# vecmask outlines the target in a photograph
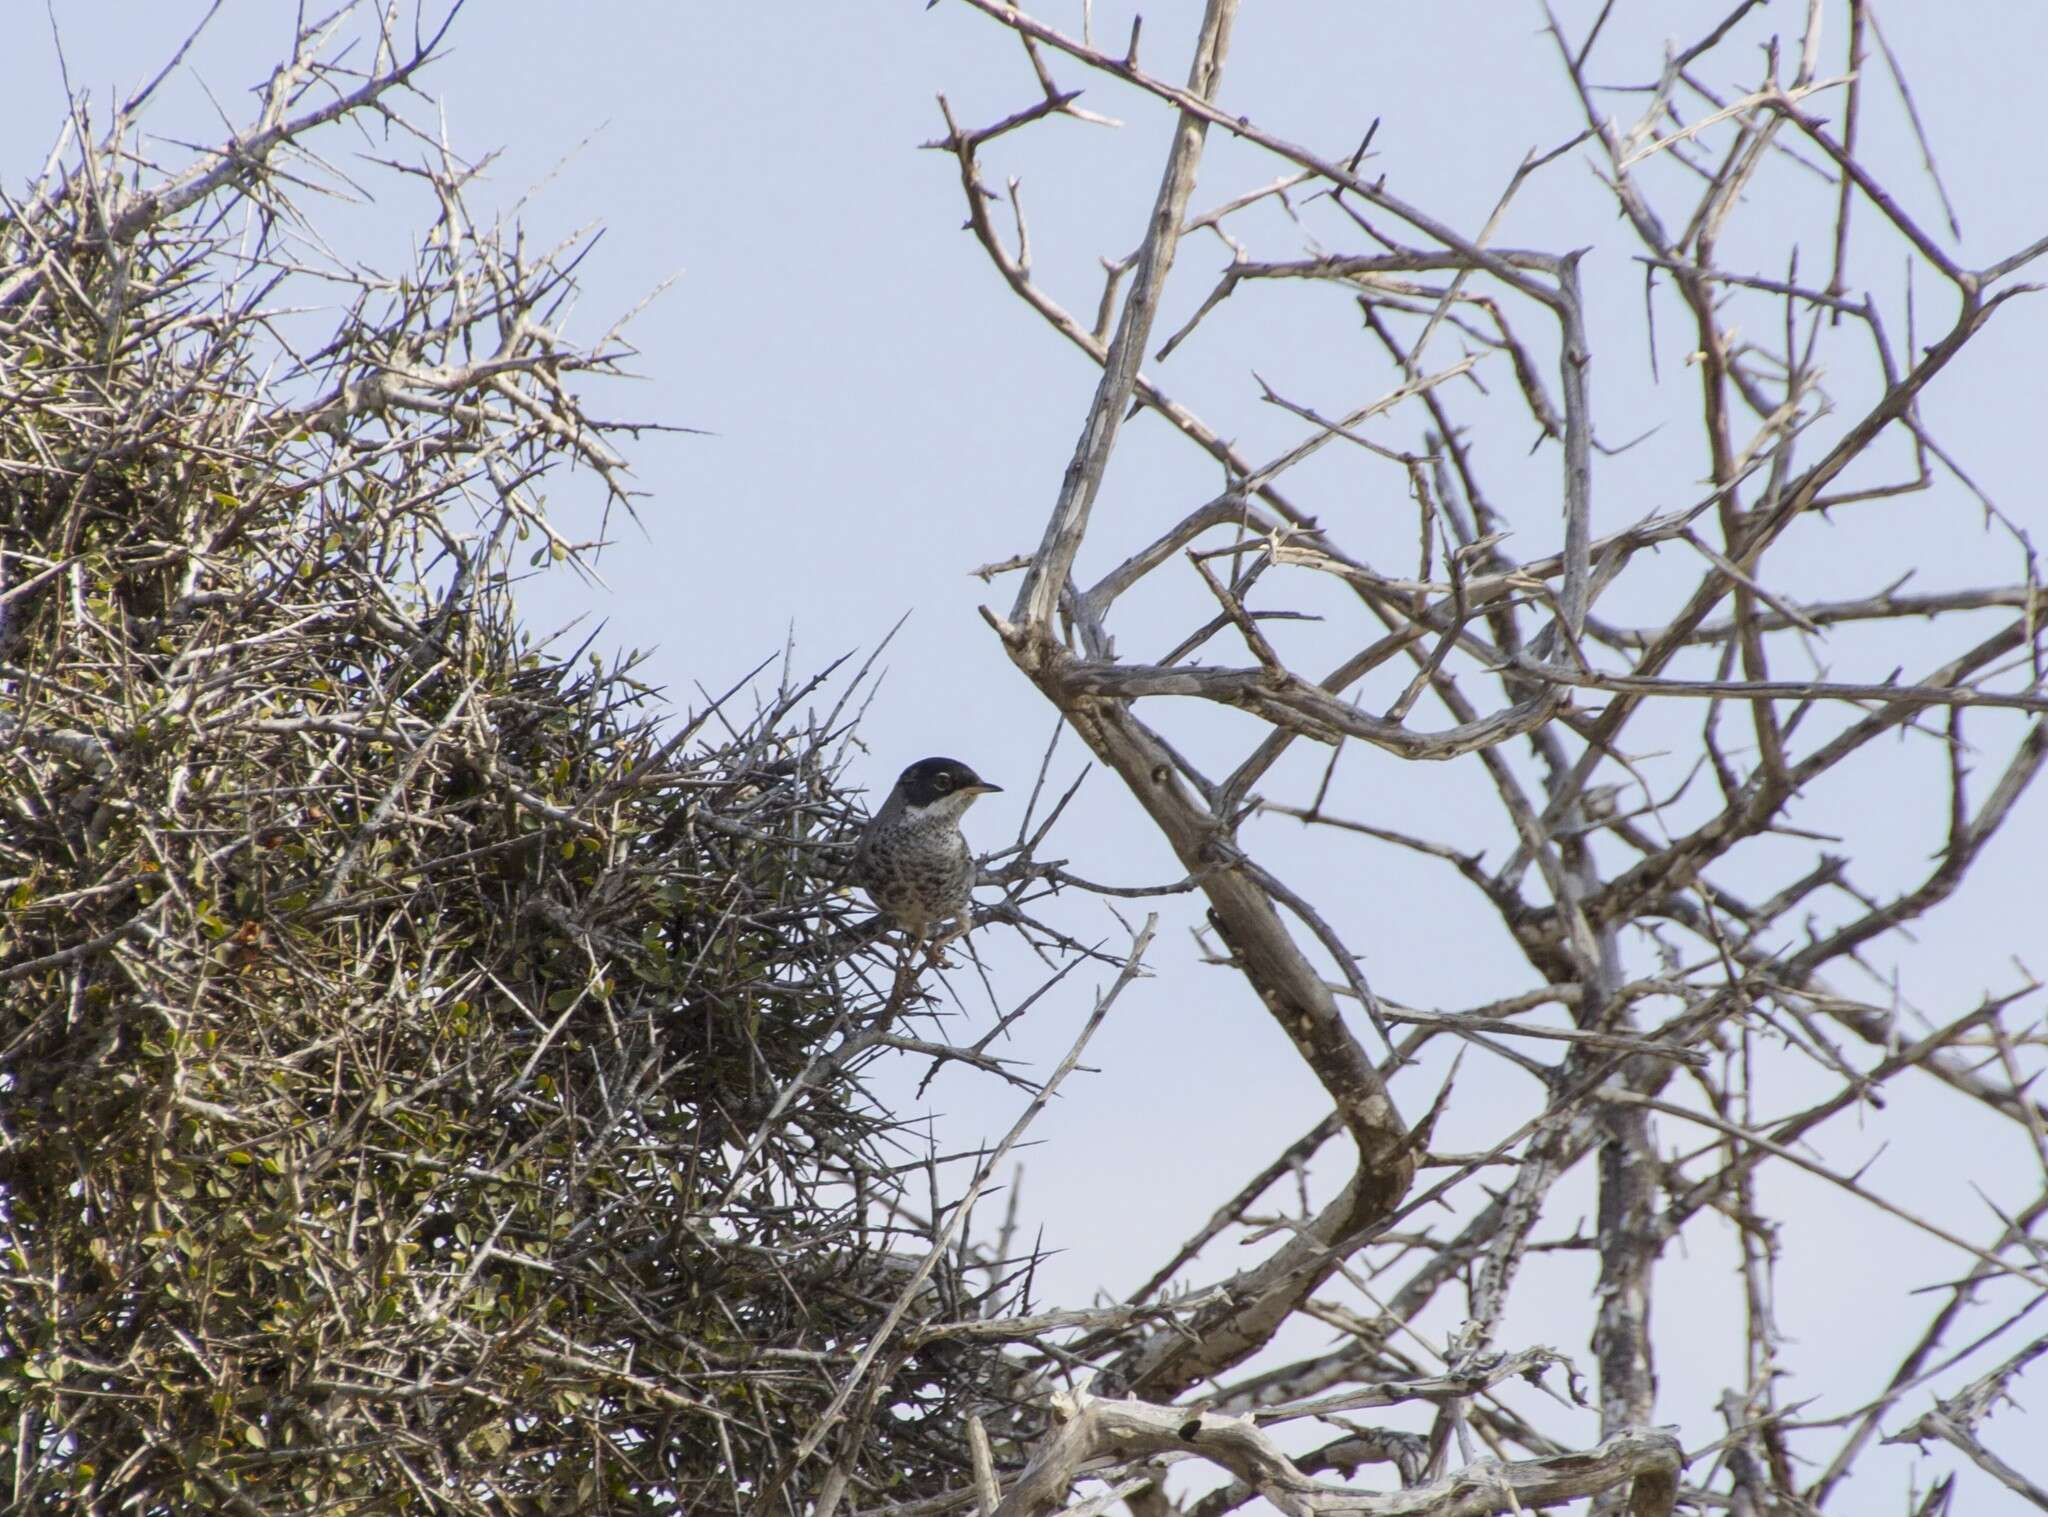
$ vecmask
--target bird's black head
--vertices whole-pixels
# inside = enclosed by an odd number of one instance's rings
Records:
[[[1001,787],[985,782],[965,763],[945,757],[930,757],[911,764],[900,776],[897,787],[906,802],[913,807],[923,808],[950,797],[960,796],[971,800],[974,796],[999,791]]]

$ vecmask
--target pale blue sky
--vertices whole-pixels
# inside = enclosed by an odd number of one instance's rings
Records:
[[[909,609],[867,724],[858,778],[879,792],[909,758],[950,752],[1009,788],[970,817],[978,845],[1008,841],[1052,720],[975,611],[1007,608],[1015,581],[985,585],[968,571],[1035,546],[1096,373],[1012,298],[966,232],[952,160],[916,147],[943,132],[936,91],[970,124],[1028,105],[1036,87],[1016,43],[960,5],[540,5],[474,6],[422,86],[442,101],[451,141],[473,153],[503,149],[475,197],[480,211],[515,203],[540,242],[601,221],[576,327],[592,336],[669,274],[683,277],[633,325],[643,383],[611,390],[597,409],[707,430],[635,448],[642,526],[619,523],[598,594],[559,574],[526,598],[536,624],[602,615],[608,644],[649,647],[679,706],[730,682],[795,634],[799,669],[873,643]],[[1023,1208],[1059,1255],[1039,1278],[1047,1301],[1130,1288],[1322,1109],[1320,1093],[1239,981],[1192,964],[1189,899],[1164,901],[1157,975],[1120,1003],[1077,1080],[1034,1131]],[[1469,233],[1478,230],[1525,151],[1562,142],[1579,121],[1532,4],[1455,0],[1424,7],[1303,1],[1245,8],[1225,76],[1223,103],[1293,140],[1346,152],[1377,116],[1376,163],[1396,191]],[[2048,232],[2037,92],[2048,12],[2019,1],[1883,9],[1962,221],[1962,259],[1984,262]],[[1608,529],[1699,496],[1690,375],[1669,303],[1659,311],[1661,386],[1650,383],[1634,243],[1577,153],[1523,192],[1498,243],[1588,249],[1596,415],[1609,441],[1663,426],[1648,445],[1598,466],[1595,526]],[[1344,849],[1274,819],[1247,832],[1261,858],[1338,917],[1378,989],[1407,1002],[1455,1010],[1528,986],[1529,971],[1444,871],[1385,848]],[[1789,1176],[1781,1317],[1807,1395],[1879,1385],[1930,1309],[1903,1289],[1963,1273],[1964,1257]],[[1100,255],[1130,251],[1152,198],[1168,121],[1139,98],[1055,65],[1121,132],[1056,121],[990,150],[989,180],[1020,174],[1039,277],[1073,309],[1093,313]],[[1293,442],[1301,424],[1260,403],[1253,373],[1330,412],[1384,390],[1341,295],[1234,300],[1158,373],[1172,391],[1257,457]],[[2037,793],[1958,899],[1873,958],[1907,997],[1948,1013],[2013,983],[2012,954],[2043,968],[2039,870],[2048,806]],[[1890,1144],[1870,1183],[1975,1239],[1994,1223],[1973,1186],[2007,1200],[2040,1184],[2026,1150],[1945,1098],[1898,1086],[1889,1108],[1832,1124],[1819,1151],[1848,1169]],[[1927,397],[1929,423],[2008,513],[2038,528],[2045,305],[2011,311]],[[1952,486],[1862,520],[1801,532],[1777,565],[1804,596],[1868,592],[1902,563],[1926,586],[2014,580],[2016,558]],[[1695,1445],[1719,1434],[1707,1408],[1740,1374],[1731,1238],[1706,1229],[1660,1273],[1658,1308],[1664,1411]],[[1872,888],[1916,874],[1944,825],[1917,752],[1888,745],[1805,803],[1800,825],[1845,835]],[[1500,847],[1501,824],[1476,763],[1416,766],[1352,751],[1334,811]],[[1084,578],[1215,490],[1214,467],[1146,415],[1131,425],[1105,490]],[[289,8],[231,0],[150,119],[164,138],[219,135],[201,80],[233,118],[290,38]],[[71,79],[104,104],[155,71],[199,7],[78,2],[57,8]],[[1295,493],[1375,563],[1410,564],[1414,519],[1397,486],[1332,449],[1298,477]],[[24,8],[0,62],[0,137],[10,186],[39,166],[62,106],[47,23]],[[1088,877],[1135,883],[1179,874],[1123,795],[1098,776],[1052,847]],[[1528,455],[1528,425],[1481,411],[1480,455],[1530,557],[1555,537],[1556,454]],[[1589,1367],[1586,1257],[1551,1253],[1531,1262],[1506,1346],[1548,1341]],[[1482,1149],[1535,1108],[1528,1079],[1469,1057],[1437,1145]],[[1605,47],[1613,78],[1652,78],[1666,37],[1690,40],[1727,6],[1621,3]],[[403,267],[421,208],[397,197],[320,216],[337,245],[375,265]],[[930,1097],[944,1149],[999,1135],[1014,1115],[1015,1093],[950,1072]],[[1894,102],[1874,91],[1862,129],[1867,151],[1932,227],[1939,216]],[[1838,679],[1923,667],[1966,635],[1943,627],[1823,649]],[[1275,176],[1279,166],[1216,134],[1195,203],[1202,208]],[[1085,980],[1026,1019],[1012,1051],[1040,1064],[1058,1055],[1086,1011]],[[1179,327],[1229,256],[1200,237],[1184,248],[1160,331]],[[1187,625],[1186,600],[1136,604],[1118,627],[1133,657],[1161,653]],[[1904,334],[1897,245],[1872,235],[1854,270]],[[1178,77],[1196,6],[1148,11],[1145,60]],[[1205,710],[1172,717],[1192,752],[1213,757],[1244,741],[1242,721]],[[1873,1454],[1867,1501],[1895,1511],[1911,1451]],[[1626,621],[1672,584],[1649,565],[1599,612]],[[1557,1190],[1542,1235],[1564,1235],[1593,1199],[1583,1176]],[[1436,1092],[1450,1048],[1395,1086],[1411,1119]],[[1741,887],[1814,844],[1763,845],[1723,875]],[[1270,214],[1253,222],[1261,256],[1297,255],[1304,237]],[[1776,213],[1734,222],[1728,261],[1783,231]],[[2003,1511],[2004,1491],[1965,1467],[1959,1511]],[[1029,961],[991,944],[999,987],[1012,999],[1032,986]],[[582,481],[556,485],[555,506],[573,536],[596,497]],[[1976,726],[1990,765],[2020,726],[1988,715]],[[1797,31],[1805,7],[1777,0],[1751,32]],[[1672,776],[1684,772],[1698,713],[1671,722]],[[338,160],[399,145],[336,134],[323,144]],[[1321,766],[1304,754],[1264,788],[1276,798]],[[1992,1442],[2019,1455],[2022,1412],[1992,1422]],[[1123,37],[1130,7],[1098,4],[1098,36]],[[1948,305],[1922,283],[1920,333],[1937,330]],[[1864,396],[1845,351],[1834,380],[1844,408]],[[1219,1275],[1242,1262],[1226,1242],[1205,1261]],[[1386,440],[1416,444],[1415,422],[1393,421]],[[1080,4],[1038,10],[1077,29]],[[1597,8],[1560,7],[1575,35]],[[1807,1087],[1788,1065],[1782,1110]],[[1666,1124],[1667,1150],[1700,1141]]]

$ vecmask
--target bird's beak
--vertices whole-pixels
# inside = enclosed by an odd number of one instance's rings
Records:
[[[1002,791],[1003,787],[984,781],[980,781],[972,788],[974,794],[998,793]]]

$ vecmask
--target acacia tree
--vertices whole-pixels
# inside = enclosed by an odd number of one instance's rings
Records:
[[[1591,1497],[1597,1509],[1821,1510],[1880,1438],[1942,1442],[2030,1501],[2048,1503],[1982,1424],[2045,1340],[2011,1330],[2048,1290],[2036,1228],[2048,1191],[1964,1235],[1887,1195],[1819,1141],[1909,1084],[2005,1126],[2048,1174],[2036,982],[1986,942],[1977,982],[1914,1006],[1881,988],[1915,921],[1954,896],[2010,822],[2048,755],[2040,583],[2027,532],[1977,488],[1922,415],[1921,398],[2019,295],[2048,238],[1977,268],[1962,264],[1858,148],[1859,111],[1883,81],[1871,8],[1811,3],[1782,38],[1746,2],[1648,68],[1602,43],[1611,5],[1581,32],[1550,18],[1545,45],[1579,111],[1515,175],[1487,226],[1465,229],[1388,187],[1357,152],[1303,148],[1219,93],[1237,5],[1208,0],[1183,79],[1160,72],[1157,28],[1105,43],[998,0],[965,0],[1020,43],[1038,88],[1013,114],[976,126],[940,102],[973,236],[1023,306],[1102,369],[1040,541],[995,628],[1010,656],[1156,825],[1205,901],[1215,964],[1242,977],[1329,1098],[1330,1114],[1243,1183],[1126,1304],[1186,1293],[1170,1325],[1104,1328],[1043,1361],[1059,1425],[1025,1460],[984,1463],[983,1511],[1167,1510],[1162,1460],[1205,1460],[1227,1479],[1191,1508],[1212,1517],[1261,1497],[1290,1512],[1484,1512]],[[1782,1230],[1772,1181],[1793,1168],[1953,1251],[1919,1333],[1888,1379],[1846,1389],[1829,1379],[1828,1345],[1788,1342],[1771,1315]],[[1644,285],[1639,343],[1666,366],[1659,416],[1689,428],[1693,487],[1638,513],[1600,498],[1619,470],[1578,251],[1498,246],[1494,229],[1517,195],[1591,160],[1632,238]],[[1324,830],[1364,881],[1378,849],[1439,860],[1470,909],[1446,936],[1500,934],[1527,964],[1525,992],[1447,1013],[1394,1004],[1366,982],[1357,888],[1321,900],[1263,863],[1257,820],[1280,814]],[[1113,80],[1175,127],[1140,245],[1102,253],[1103,288],[1060,293],[1038,278],[1018,180],[992,188],[1050,123],[1080,118],[1079,85]],[[1298,442],[1266,458],[1236,448],[1237,418],[1200,415],[1173,395],[1172,363],[1225,303],[1302,301],[1335,286],[1351,303],[1327,337],[1380,382],[1341,395],[1246,392],[1299,418]],[[1747,1368],[1717,1401],[1678,1412],[1723,1418],[1719,1443],[1682,1451],[1654,1378],[1659,1270],[1694,1237],[1733,1224],[1744,1290],[1723,1329]],[[1553,1357],[1501,1331],[1532,1248],[1591,1250],[1598,1282],[1584,1315],[1600,1441],[1584,1448],[1495,1394]],[[1485,851],[1458,842],[1470,828],[1373,819],[1361,755],[1481,767],[1498,807]],[[1444,1100],[1411,1066],[1444,1039],[1527,1073],[1528,1100],[1497,1115],[1483,1153],[1439,1157],[1429,1139]],[[1104,474],[1136,416],[1214,460],[1217,492],[1171,505],[1117,499]],[[1886,513],[1911,496],[1980,534],[1984,582],[1904,592],[1915,565]],[[1801,808],[1881,758],[1892,808],[1834,846],[1802,841]],[[1860,853],[1911,812],[1947,818],[1933,863],[1905,879]],[[1273,1241],[1251,1267],[1205,1280],[1197,1254],[1256,1216]],[[1585,1167],[1597,1177],[1597,1232],[1558,1237],[1557,1187]],[[1824,531],[1861,587],[1839,597],[1815,590],[1798,556]],[[1266,162],[1195,198],[1205,147],[1222,133]],[[1342,1345],[1304,1359],[1270,1351],[1280,1330],[1304,1316],[1340,1329]],[[1275,1221],[1274,1182],[1314,1161],[1327,1199]],[[1503,478],[1481,442],[1508,427],[1550,464]],[[1979,1153],[1960,1114],[1927,1133],[1959,1178]],[[1358,1424],[1345,1414],[1410,1402],[1430,1410],[1422,1434]],[[1222,760],[1206,703],[1262,724]],[[1406,522],[1356,521],[1341,499],[1407,499]],[[1446,1340],[1414,1325],[1453,1292],[1465,1325]],[[1164,642],[1130,606],[1137,591],[1183,617]],[[1192,266],[1187,241],[1206,232],[1228,251],[1220,272]],[[1391,1462],[1400,1486],[1339,1483],[1372,1462]],[[1903,260],[1902,282],[1866,292],[1859,271]],[[1942,1473],[1917,1509],[1946,1510],[1955,1477]],[[1329,449],[1350,468],[1293,472]],[[1310,624],[1334,584],[1344,612]],[[1322,763],[1275,769],[1311,745]],[[1366,1022],[1394,1040],[1376,1060]]]

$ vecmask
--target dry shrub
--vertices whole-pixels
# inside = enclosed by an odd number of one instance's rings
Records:
[[[887,1354],[817,1463],[782,1469],[929,1243],[895,1199],[915,1172],[860,1078],[908,987],[848,972],[829,883],[848,808],[832,782],[844,725],[793,716],[814,681],[741,720],[720,709],[666,732],[631,670],[530,642],[512,615],[513,570],[578,554],[539,514],[538,482],[576,464],[622,504],[621,459],[570,388],[625,354],[615,334],[581,348],[556,328],[575,251],[535,258],[463,210],[464,168],[391,111],[432,44],[388,48],[368,77],[327,65],[313,36],[233,146],[166,177],[139,170],[125,122],[81,137],[0,226],[0,513],[6,534],[0,766],[0,1490],[36,1510],[734,1510],[775,1474],[795,1507],[824,1479],[905,1499],[960,1483],[964,1413],[1004,1399],[996,1351],[943,1345]],[[305,137],[347,113],[381,113],[442,207],[403,280],[306,262],[307,219],[285,196],[323,178]],[[315,282],[339,317],[315,342],[271,318]]]

